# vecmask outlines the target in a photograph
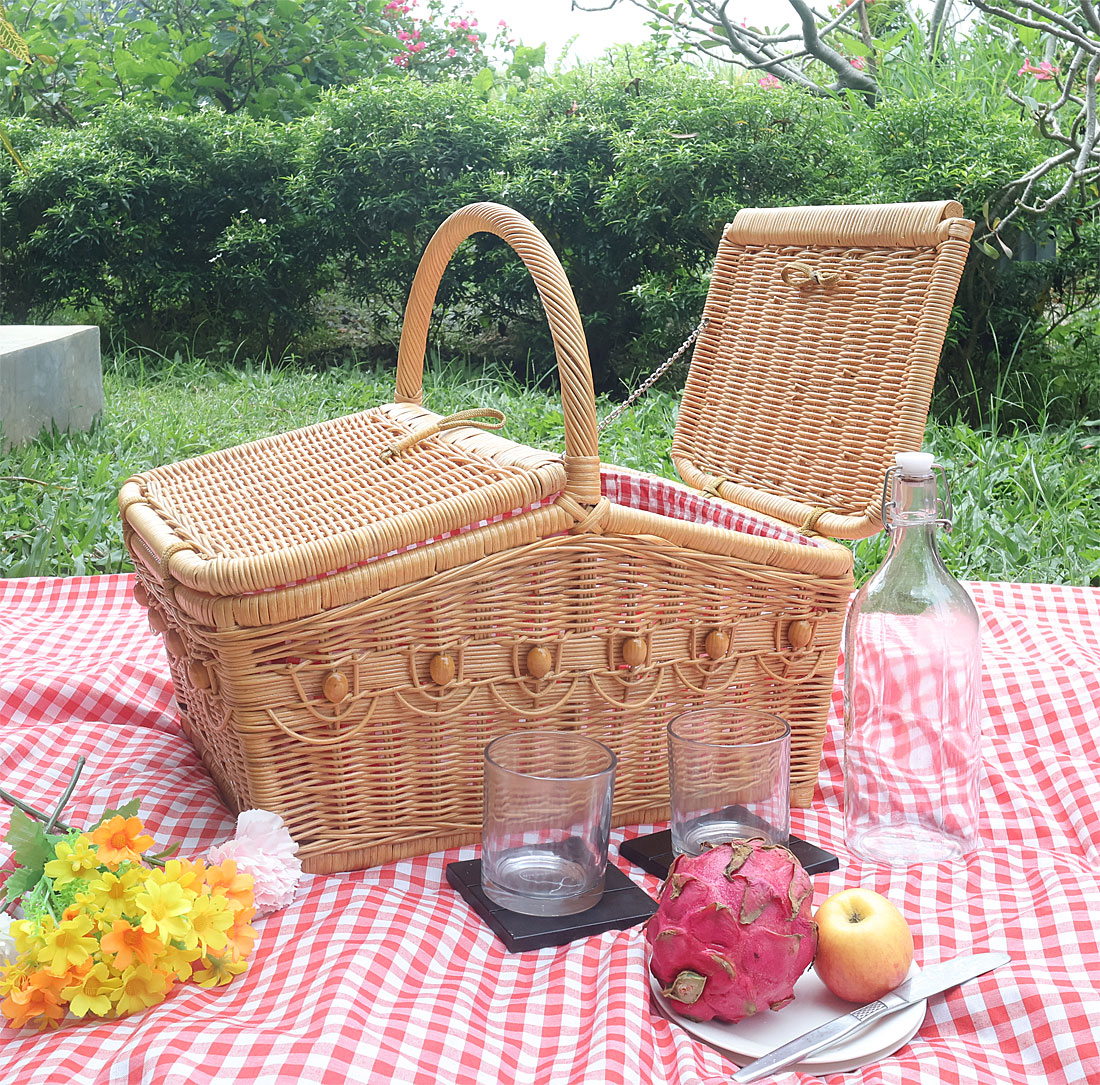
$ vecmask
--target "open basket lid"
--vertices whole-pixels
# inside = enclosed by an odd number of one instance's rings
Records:
[[[704,313],[706,324],[696,344],[672,446],[672,458],[682,478],[690,485],[812,531],[838,538],[861,538],[880,530],[882,480],[896,453],[920,448],[942,344],[974,226],[956,201],[913,204],[753,209],[739,211],[720,243]]]

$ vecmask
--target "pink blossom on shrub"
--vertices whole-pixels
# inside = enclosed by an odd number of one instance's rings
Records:
[[[858,70],[864,70],[866,66],[865,58],[858,56],[850,58],[851,65]]]
[[[768,74],[758,79],[758,84],[762,87],[772,89],[779,87],[781,85],[781,81],[775,76],[771,74]]]
[[[1031,74],[1038,81],[1048,81],[1053,79],[1055,74],[1061,70],[1057,67],[1052,65],[1051,61],[1045,60],[1041,61],[1038,66],[1032,65],[1030,58],[1025,58],[1024,64],[1019,70],[1017,74],[1020,75]]]

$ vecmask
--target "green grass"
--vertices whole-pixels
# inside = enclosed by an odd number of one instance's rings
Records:
[[[131,355],[106,363],[104,378],[107,407],[102,420],[90,434],[53,434],[0,457],[0,576],[81,575],[129,570],[115,499],[121,483],[136,471],[359,410],[393,399],[393,373],[347,365],[322,371],[249,365],[229,367],[188,360],[146,365]],[[1100,585],[1100,440],[1084,427],[1001,433],[955,424],[930,424],[928,446],[947,469],[955,501],[955,530],[941,542],[947,563],[960,578]],[[558,450],[563,444],[557,391],[525,386],[501,373],[437,363],[425,375],[425,404],[442,413],[477,406],[496,406],[508,414],[507,436],[520,442]],[[679,396],[654,390],[603,435],[600,452],[606,461],[675,477],[667,455]],[[887,540],[881,535],[855,544],[857,578],[863,578],[881,562]]]

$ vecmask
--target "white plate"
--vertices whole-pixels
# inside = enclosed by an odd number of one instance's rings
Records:
[[[651,973],[650,982],[656,1004],[666,1017],[699,1039],[732,1056],[741,1064],[754,1060],[810,1030],[854,1009],[854,1005],[831,994],[811,968],[794,984],[795,1000],[779,1011],[766,1010],[734,1024],[692,1021],[676,1013],[660,993],[660,985]],[[923,1023],[928,1000],[922,1000],[872,1022],[790,1068],[818,1074],[850,1071],[890,1055],[910,1040]],[[908,976],[919,974],[920,970],[914,961]]]

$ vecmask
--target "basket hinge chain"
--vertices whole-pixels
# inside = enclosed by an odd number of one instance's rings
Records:
[[[384,463],[389,462],[416,444],[445,430],[470,426],[484,430],[498,430],[503,427],[506,417],[504,413],[494,408],[478,408],[455,413],[436,420],[411,432],[383,449],[378,458]]]
[[[609,413],[603,420],[598,423],[597,431],[601,433],[627,410],[659,380],[662,375],[672,366],[697,339],[707,326],[710,318],[704,317],[697,326],[674,353],[655,370],[628,398]]]

